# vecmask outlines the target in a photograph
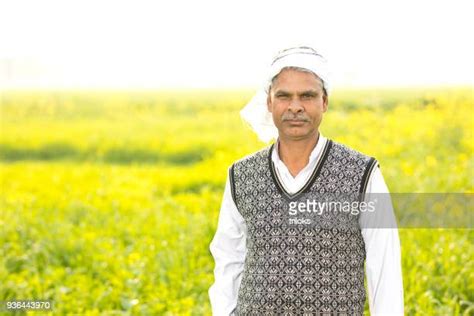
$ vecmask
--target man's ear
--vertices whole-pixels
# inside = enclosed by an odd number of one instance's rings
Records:
[[[269,91],[267,95],[267,108],[270,113],[272,112],[271,99],[271,91]]]
[[[327,95],[325,93],[323,96],[323,112],[326,112],[328,108],[328,106],[329,100]]]

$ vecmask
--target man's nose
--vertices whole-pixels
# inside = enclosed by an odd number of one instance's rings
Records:
[[[304,109],[301,104],[301,102],[297,99],[293,99],[290,103],[288,110],[294,113],[298,113],[303,111]]]

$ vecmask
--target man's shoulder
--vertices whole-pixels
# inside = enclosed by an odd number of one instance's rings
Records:
[[[372,160],[370,159],[375,160],[375,158],[370,155],[363,152],[355,149],[346,144],[341,143],[333,140],[331,140],[333,149],[334,149],[336,155],[339,155],[344,156],[350,159],[360,160],[367,161]]]
[[[246,155],[239,159],[235,161],[234,161],[233,165],[236,166],[249,164],[256,163],[260,163],[269,157],[271,148],[272,148],[273,144],[272,144],[252,153]]]

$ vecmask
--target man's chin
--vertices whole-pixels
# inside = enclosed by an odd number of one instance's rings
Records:
[[[292,128],[284,131],[282,132],[284,133],[279,133],[280,135],[283,134],[283,138],[284,137],[288,139],[297,140],[309,138],[313,136],[313,135],[312,131],[308,131],[307,129],[299,128]]]

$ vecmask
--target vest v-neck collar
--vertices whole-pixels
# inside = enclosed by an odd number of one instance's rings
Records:
[[[274,163],[272,159],[272,154],[275,144],[275,143],[270,146],[268,157],[268,161],[272,178],[276,186],[281,194],[288,200],[293,200],[297,198],[302,194],[309,189],[319,174],[322,167],[327,157],[329,151],[332,145],[332,140],[328,139],[327,140],[324,147],[322,150],[321,157],[315,167],[312,173],[306,182],[301,189],[294,193],[290,193],[285,189],[278,176],[275,167]]]

